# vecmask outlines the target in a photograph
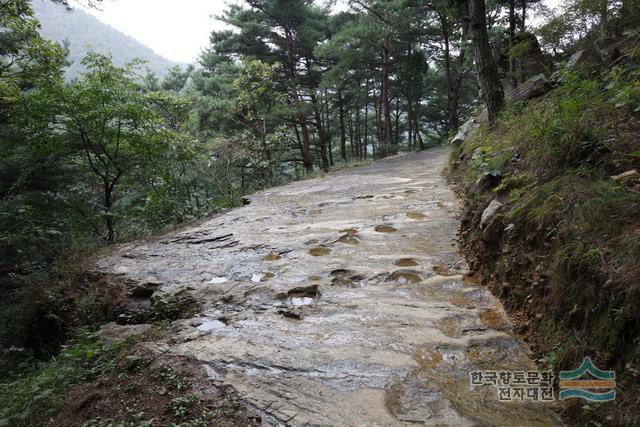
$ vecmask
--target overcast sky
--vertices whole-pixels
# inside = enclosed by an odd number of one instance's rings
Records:
[[[92,9],[87,11],[102,21],[145,44],[159,54],[171,60],[190,63],[195,61],[202,49],[208,46],[209,36],[214,29],[223,29],[224,25],[213,18],[218,15],[224,10],[227,3],[231,2],[236,3],[243,0],[104,0],[98,10]],[[546,0],[545,3],[551,6],[556,6],[560,0]]]
[[[193,62],[204,47],[208,46],[209,36],[212,30],[224,28],[222,24],[213,18],[224,10],[227,1],[219,0],[104,0],[97,10],[86,10],[97,18],[148,46],[157,53],[171,60],[183,62]]]

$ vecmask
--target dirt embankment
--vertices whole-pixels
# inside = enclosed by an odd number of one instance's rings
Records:
[[[452,150],[448,175],[457,192],[464,202],[459,245],[473,271],[482,283],[501,299],[516,325],[516,331],[531,344],[540,364],[557,371],[575,369],[585,356],[591,357],[600,368],[615,371],[617,375],[617,401],[598,405],[575,399],[567,404],[567,420],[578,425],[639,425],[638,408],[640,365],[640,289],[638,281],[640,277],[640,157],[638,117],[640,94],[635,88],[640,70],[637,58],[630,53],[599,74],[575,72],[545,95],[509,108],[495,126],[482,125]]]

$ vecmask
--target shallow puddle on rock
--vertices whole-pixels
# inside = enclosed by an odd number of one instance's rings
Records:
[[[276,261],[282,259],[282,256],[276,253],[272,252],[271,252],[263,258],[263,260],[268,261]]]
[[[317,275],[311,275],[307,277],[308,280],[313,281],[321,281],[322,279],[322,277]]]
[[[296,306],[303,306],[310,305],[314,300],[314,298],[308,297],[292,297],[294,298],[290,298],[291,305]]]
[[[329,255],[331,253],[331,249],[324,247],[316,247],[309,250],[309,254],[316,257]]]
[[[418,261],[412,258],[402,258],[395,261],[394,260],[394,265],[401,267],[410,267],[419,265]]]
[[[347,277],[334,277],[331,284],[332,286],[349,287],[356,288],[360,286],[359,284]]]
[[[290,298],[317,298],[321,296],[319,290],[318,285],[312,285],[305,287],[299,287],[293,288],[287,291],[286,296]]]
[[[348,235],[356,235],[358,232],[358,230],[354,228],[346,228],[348,229],[344,229],[340,230],[340,233],[345,233]]]
[[[410,211],[412,212],[407,212],[406,215],[408,218],[416,220],[421,220],[426,218],[428,217],[424,214],[420,212],[414,211]]]
[[[341,243],[350,244],[354,245],[360,243],[360,239],[354,234],[346,234],[340,237],[339,237],[337,241]]]
[[[424,279],[420,273],[413,270],[399,270],[390,274],[387,280],[388,282],[392,281],[401,284],[414,283],[418,283],[424,280]]]
[[[375,227],[375,231],[381,233],[392,233],[398,231],[395,227],[388,225],[379,225]]]
[[[223,328],[227,325],[225,323],[218,320],[209,320],[204,322],[197,327],[198,330],[202,331],[207,332]]]

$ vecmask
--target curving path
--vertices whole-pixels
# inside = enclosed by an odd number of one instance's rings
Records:
[[[370,426],[417,425],[557,425],[557,420],[548,407],[540,403],[499,403],[494,387],[469,388],[469,371],[480,369],[534,369],[525,347],[508,333],[509,326],[500,303],[484,289],[462,279],[466,268],[455,247],[457,201],[441,174],[448,152],[442,148],[388,159],[367,166],[271,189],[253,196],[251,204],[153,241],[123,245],[97,262],[102,274],[119,275],[146,289],[155,289],[152,299],[174,294],[190,294],[203,305],[200,315],[171,323],[167,337],[152,344],[157,351],[197,359],[212,382],[232,385],[249,405],[261,412],[265,424]]]

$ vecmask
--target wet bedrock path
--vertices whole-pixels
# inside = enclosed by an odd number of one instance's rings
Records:
[[[152,298],[162,298],[172,294],[191,295],[203,306],[198,315],[171,323],[164,338],[147,345],[155,351],[197,360],[212,383],[229,385],[237,390],[248,404],[260,412],[266,425],[514,425],[557,425],[554,414],[542,403],[500,403],[494,387],[469,388],[469,371],[487,369],[518,370],[535,369],[523,344],[509,334],[508,321],[499,302],[481,287],[464,281],[465,266],[455,247],[457,200],[441,174],[449,152],[441,148],[392,158],[366,166],[270,189],[253,196],[251,204],[154,240],[123,245],[98,261],[98,271],[156,290]]]

